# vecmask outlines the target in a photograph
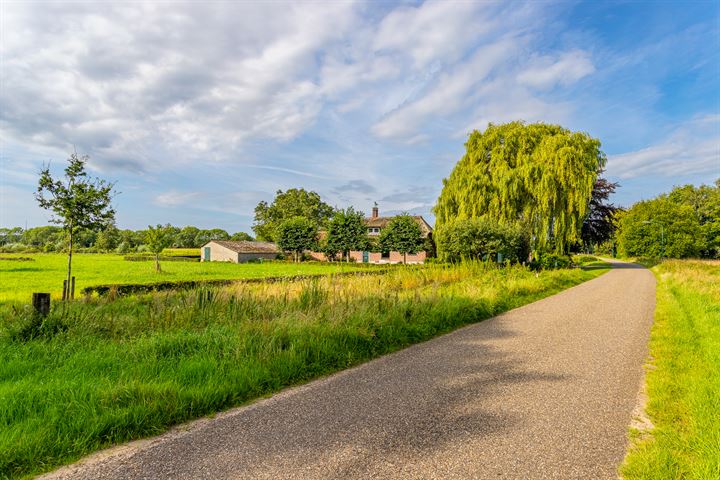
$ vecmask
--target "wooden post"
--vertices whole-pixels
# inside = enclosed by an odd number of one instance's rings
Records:
[[[48,316],[50,309],[50,293],[32,293],[32,304],[35,312],[43,316]]]
[[[70,299],[74,299],[75,285],[75,277],[73,276],[71,280],[70,297]]]
[[[63,281],[63,286],[62,299],[63,301],[67,300],[68,296],[68,290],[67,279],[66,279],[64,280]]]

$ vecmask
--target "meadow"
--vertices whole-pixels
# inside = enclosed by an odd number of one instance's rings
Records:
[[[602,274],[603,269],[532,272],[521,266],[498,267],[491,264],[470,263],[453,266],[435,265],[399,267],[375,276],[327,276],[301,281],[247,284],[189,290],[160,292],[111,299],[106,297],[84,299],[67,304],[57,302],[45,320],[23,313],[3,319],[0,329],[0,476],[17,477],[43,472],[110,445],[163,432],[170,426],[232,407],[287,387],[348,367],[538,299]]]
[[[621,471],[625,479],[678,479],[715,480],[720,478],[720,261],[670,260],[651,267],[658,280],[655,319],[650,342],[650,363],[646,373],[647,402],[646,411],[654,427],[648,431],[631,430],[631,447]]]
[[[73,274],[76,278],[76,298],[84,287],[102,284],[145,284],[170,281],[240,279],[270,277],[285,277],[301,275],[321,275],[368,268],[373,266],[336,263],[306,263],[296,264],[285,262],[274,262],[238,264],[221,262],[161,262],[163,273],[156,273],[154,263],[150,261],[145,262],[125,261],[122,255],[108,254],[73,254]],[[63,281],[66,277],[67,256],[63,254],[0,254],[0,303],[13,302],[30,303],[32,292],[50,292],[55,300],[61,298]],[[21,260],[28,258],[33,260]]]

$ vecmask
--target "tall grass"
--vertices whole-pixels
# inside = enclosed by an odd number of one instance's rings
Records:
[[[91,299],[57,307],[42,321],[27,314],[7,315],[0,327],[0,474],[11,477],[44,471],[108,445],[162,432],[171,425],[234,406],[288,386],[353,365],[553,293],[598,275],[600,271],[562,270],[536,274],[519,267],[498,269],[481,263],[449,267],[440,266],[398,268],[383,276],[318,278],[305,281],[239,285],[153,294],[117,299]]]
[[[673,260],[661,263],[652,269],[658,279],[655,321],[651,334],[650,349],[651,367],[647,373],[647,413],[655,427],[648,432],[631,432],[634,438],[630,451],[621,470],[626,479],[699,479],[716,480],[720,478],[720,261]]]

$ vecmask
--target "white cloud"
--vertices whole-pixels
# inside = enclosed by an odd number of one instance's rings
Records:
[[[491,16],[483,16],[484,11],[490,10],[491,4],[484,2],[451,2],[440,0],[429,0],[415,7],[400,7],[390,13],[382,20],[373,44],[376,51],[401,52],[411,57],[415,67],[422,68],[434,62],[451,63],[463,57],[467,47],[482,35],[488,33],[497,25]]]
[[[709,174],[714,178],[720,176],[720,115],[709,115],[694,119],[679,127],[670,135],[666,141],[635,151],[609,156],[607,170],[608,175],[626,179],[646,175],[655,175],[669,177],[697,174]]]
[[[322,90],[315,80],[320,49],[343,38],[356,21],[356,7],[350,2],[324,4],[208,4],[201,8],[194,4],[176,4],[169,8],[155,4],[44,4],[42,13],[34,3],[3,6],[3,88],[0,97],[3,106],[0,128],[17,142],[40,142],[65,150],[73,143],[106,166],[118,166],[138,170],[167,165],[165,157],[174,164],[200,157],[214,159],[227,158],[235,148],[252,139],[290,140],[312,126],[322,108]]]
[[[587,51],[574,50],[556,56],[539,56],[532,59],[528,62],[528,67],[518,74],[517,79],[519,84],[542,90],[550,89],[558,85],[567,86],[572,84],[596,71]]]
[[[205,195],[201,192],[180,192],[172,190],[158,195],[155,198],[155,203],[164,206],[175,206],[186,205],[199,199]]]
[[[441,74],[429,91],[417,99],[402,105],[373,126],[373,133],[381,137],[404,139],[408,141],[416,140],[418,136],[418,128],[431,117],[452,114],[467,107],[473,96],[471,90],[481,84],[517,47],[515,41],[507,39],[479,48],[471,59],[448,72]]]

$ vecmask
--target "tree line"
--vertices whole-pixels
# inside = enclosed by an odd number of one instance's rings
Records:
[[[698,187],[691,185],[675,187],[671,192],[662,194],[653,199],[637,202],[630,208],[620,213],[617,219],[617,235],[613,239],[620,254],[631,257],[710,258],[720,258],[720,179],[716,179],[713,185],[702,185]],[[605,244],[605,250],[609,249],[611,245]]]
[[[121,254],[148,251],[147,236],[149,229],[132,230],[128,229],[119,229],[111,225],[101,231],[83,228],[76,230],[74,237],[74,245],[80,252],[112,252]],[[65,228],[58,226],[44,226],[25,229],[20,227],[6,228],[0,228],[0,249],[7,252],[22,252],[29,251],[52,252],[66,252],[69,242]],[[241,240],[252,241],[254,237],[244,232],[239,232],[231,234],[221,228],[209,229],[201,229],[194,226],[177,227],[165,224],[170,238],[169,247],[178,248],[198,248],[211,240]]]

